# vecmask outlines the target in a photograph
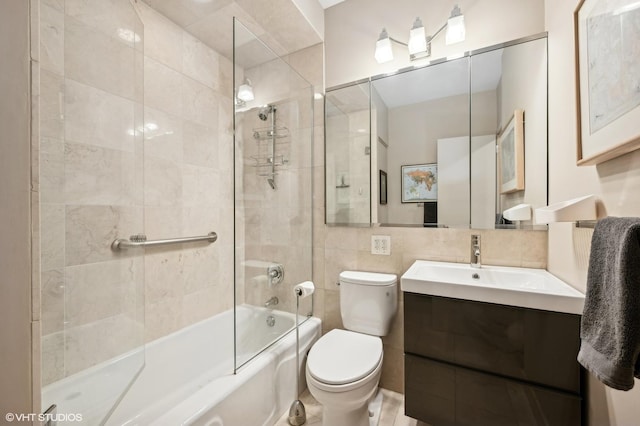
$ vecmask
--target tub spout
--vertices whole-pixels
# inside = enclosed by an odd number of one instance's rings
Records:
[[[276,296],[272,297],[264,303],[265,308],[269,308],[278,304],[279,302],[279,300]]]

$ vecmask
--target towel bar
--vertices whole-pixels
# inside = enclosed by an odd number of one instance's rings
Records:
[[[205,241],[212,243],[217,240],[217,236],[216,232],[210,232],[209,234],[202,236],[188,237],[184,237],[171,239],[147,240],[146,235],[142,234],[132,235],[129,240],[125,239],[115,239],[111,245],[112,250],[117,251],[124,249],[146,247],[152,247],[166,245]]]

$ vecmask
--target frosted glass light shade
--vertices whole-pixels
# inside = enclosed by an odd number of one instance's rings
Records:
[[[246,102],[253,101],[254,99],[254,95],[252,87],[248,84],[243,84],[239,86],[237,97],[241,100]]]
[[[465,40],[466,32],[464,21],[464,15],[457,15],[449,19],[446,30],[446,40],[445,38],[446,45],[449,45],[461,42]]]
[[[408,45],[408,49],[410,54],[414,54],[424,52],[427,50],[427,44],[425,30],[423,26],[415,27],[410,30],[410,35]]]
[[[388,37],[383,39],[379,39],[376,43],[375,58],[378,63],[384,63],[393,60],[393,54],[392,50],[391,41]]]

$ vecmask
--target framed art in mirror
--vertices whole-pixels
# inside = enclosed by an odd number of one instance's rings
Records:
[[[507,125],[499,136],[498,144],[499,148],[500,156],[499,168],[500,172],[500,186],[502,194],[525,190],[524,167],[524,114],[522,110],[517,109]]]
[[[410,165],[405,165],[401,166],[401,185],[402,203],[414,203],[433,202],[437,201],[437,163],[432,164]]]
[[[613,2],[602,0],[581,0],[574,14],[575,48],[576,60],[577,130],[578,138],[577,165],[594,165],[614,158],[640,148],[640,90],[638,76],[640,72],[640,57],[638,53],[637,42],[640,37],[640,4],[635,0],[621,0]]]

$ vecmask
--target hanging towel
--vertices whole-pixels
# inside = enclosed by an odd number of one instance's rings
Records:
[[[578,361],[604,384],[615,389],[628,390],[634,386],[634,376],[640,378],[640,365],[638,358],[640,350],[640,218],[621,218],[609,217],[599,221],[596,225],[592,239],[584,310],[581,322],[581,346],[578,356]]]

